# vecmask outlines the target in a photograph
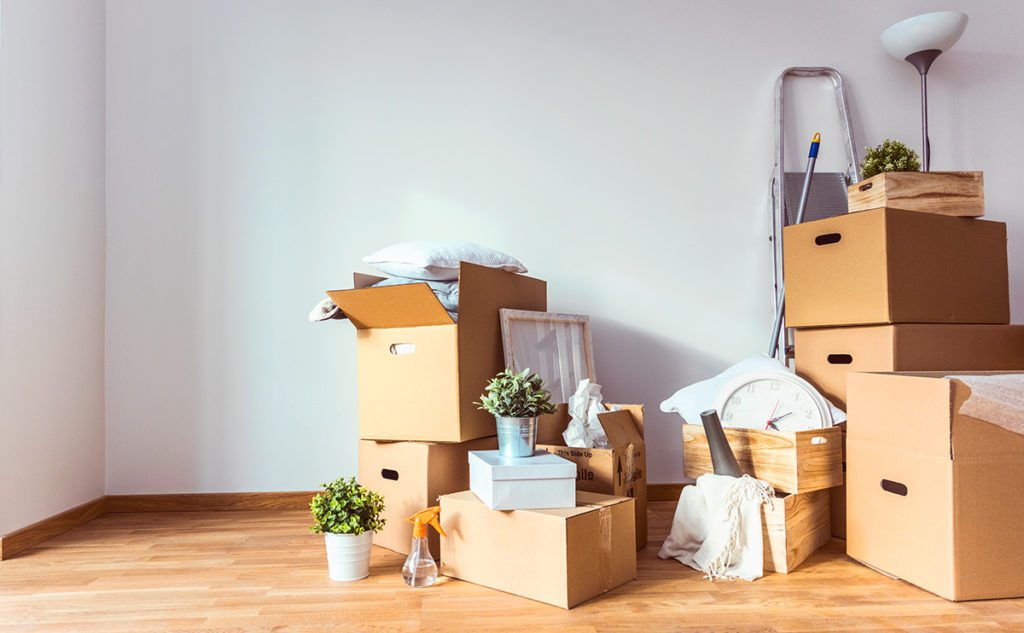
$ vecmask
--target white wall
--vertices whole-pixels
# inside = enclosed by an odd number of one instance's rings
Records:
[[[878,43],[879,31],[898,19],[934,8],[963,7],[973,18],[961,43],[931,73],[934,169],[984,169],[990,218],[1010,221],[1012,286],[1024,276],[1024,222],[1019,217],[1019,114],[1024,108],[1024,5],[1014,1],[908,2],[624,2],[581,0],[549,2],[134,1],[108,1],[108,236],[107,355],[108,493],[299,489],[356,468],[354,334],[348,323],[307,324],[305,314],[326,288],[346,286],[362,255],[388,243],[415,238],[466,238],[512,252],[549,283],[550,308],[593,317],[599,378],[611,400],[647,403],[652,482],[680,480],[678,419],[658,413],[658,403],[678,388],[764,347],[769,324],[766,198],[772,159],[772,85],[780,70],[791,65],[835,65],[848,80],[860,145],[894,136],[918,145],[918,80],[910,65],[888,58]],[[839,145],[828,118],[808,118],[790,155],[800,156],[813,125],[825,128],[822,167],[838,160]],[[1024,295],[1014,293],[1014,312],[1020,316]],[[827,104],[827,91],[810,95]]]
[[[0,535],[104,494],[104,410],[103,363],[104,341],[104,0],[2,0],[0,31],[0,435],[3,439],[0,463]]]

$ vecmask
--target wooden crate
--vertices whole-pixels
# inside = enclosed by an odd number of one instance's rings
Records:
[[[842,485],[842,430],[838,426],[819,430],[792,432],[766,431],[748,429],[726,428],[725,435],[743,472],[772,485],[777,492],[804,493]],[[684,473],[688,477],[695,478],[713,471],[707,439],[702,426],[683,424]]]
[[[781,573],[789,573],[831,539],[831,528],[829,498],[830,490],[820,490],[812,492],[775,497],[774,507],[762,506],[762,526],[765,570]]]
[[[853,212],[881,208],[926,212],[951,216],[980,217],[984,215],[984,195],[983,172],[886,172],[848,186],[848,211]]]

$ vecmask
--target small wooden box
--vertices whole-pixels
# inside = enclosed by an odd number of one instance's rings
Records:
[[[762,526],[765,570],[780,573],[789,573],[831,539],[831,528],[829,498],[830,490],[820,490],[806,493],[776,496],[773,507],[762,506]]]
[[[848,187],[848,211],[852,212],[880,208],[925,212],[951,216],[980,217],[984,215],[984,195],[983,172],[888,172],[879,174]]]
[[[773,485],[777,492],[802,493],[825,489],[843,484],[841,430],[838,426],[824,429],[794,432],[764,431],[748,429],[724,428],[726,437],[743,472]],[[695,478],[713,471],[707,439],[702,426],[683,424],[684,473],[687,477]]]

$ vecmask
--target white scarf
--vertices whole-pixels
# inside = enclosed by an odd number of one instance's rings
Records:
[[[659,553],[661,559],[673,558],[706,574],[707,579],[715,580],[720,578],[754,580],[763,576],[763,541],[760,505],[773,502],[774,492],[769,484],[745,475],[739,478],[707,474],[697,479],[696,485],[685,487],[680,496],[670,533]]]

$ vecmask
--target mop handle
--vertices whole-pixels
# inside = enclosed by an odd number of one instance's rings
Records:
[[[820,133],[815,133],[810,146],[801,194],[799,200],[795,224],[802,224],[805,214],[807,201],[820,143]],[[768,357],[774,357],[778,349],[778,345],[785,308],[785,282],[784,277],[780,284],[779,293],[768,353]]]

